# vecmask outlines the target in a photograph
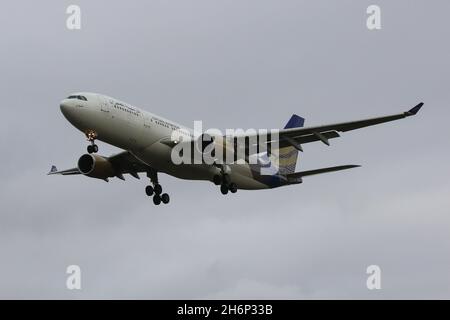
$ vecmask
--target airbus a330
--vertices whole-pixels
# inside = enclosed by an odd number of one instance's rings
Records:
[[[239,189],[253,190],[274,188],[302,183],[303,177],[312,175],[358,167],[357,165],[345,165],[295,172],[299,152],[303,151],[302,145],[318,141],[329,146],[329,139],[340,137],[339,133],[409,117],[417,114],[424,103],[419,104],[407,111],[391,115],[341,123],[308,127],[304,127],[304,118],[294,114],[283,128],[278,131],[276,137],[270,136],[264,143],[267,148],[246,155],[240,162],[235,156],[232,163],[173,163],[173,150],[180,141],[172,139],[174,131],[181,131],[184,136],[183,143],[200,146],[202,152],[205,147],[205,135],[195,135],[192,129],[110,97],[96,93],[80,92],[71,95],[60,102],[60,108],[65,118],[76,128],[85,134],[89,142],[86,153],[79,158],[77,167],[60,171],[53,165],[49,174],[74,175],[82,175],[107,181],[114,176],[125,181],[124,175],[128,174],[135,178],[139,178],[139,173],[145,173],[150,180],[150,184],[146,186],[145,191],[148,196],[152,196],[155,205],[170,203],[170,196],[164,192],[158,178],[158,173],[165,173],[181,179],[210,181],[219,186],[222,194],[235,193]],[[109,157],[98,155],[97,139],[125,150]],[[208,144],[224,144],[226,136],[221,139],[206,139]],[[265,168],[273,166],[277,167],[268,174],[261,171]],[[244,136],[246,142],[259,133]],[[249,151],[248,145],[243,148]]]

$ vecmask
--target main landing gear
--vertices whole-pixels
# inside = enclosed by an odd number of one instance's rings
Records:
[[[162,193],[162,186],[158,183],[158,179],[157,172],[155,171],[150,171],[146,173],[149,178],[150,178],[152,185],[150,185],[146,186],[145,191],[148,197],[149,196],[153,196],[153,202],[156,206],[157,205],[161,204],[161,201],[164,204],[168,204],[170,200],[170,196],[166,193]]]
[[[89,130],[85,132],[87,139],[91,144],[87,147],[87,152],[90,154],[99,152],[98,151],[98,147],[95,143],[95,139],[97,138],[97,134],[96,132],[92,130]]]
[[[237,187],[236,183],[232,182],[230,176],[227,174],[223,174],[221,175],[216,175],[213,177],[213,181],[215,185],[220,185],[220,190],[223,195],[224,195],[228,194],[229,190],[232,194],[237,192]]]

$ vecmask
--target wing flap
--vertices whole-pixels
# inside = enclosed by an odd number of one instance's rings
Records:
[[[318,141],[320,141],[320,139],[317,135],[313,134],[307,134],[305,135],[293,138],[288,136],[282,136],[279,142],[279,144],[280,148],[285,147],[291,145],[290,140],[289,142],[290,139],[294,140],[297,144],[304,144],[313,142]],[[321,135],[328,139],[330,139],[340,137],[339,133],[336,131],[326,131],[321,133]]]

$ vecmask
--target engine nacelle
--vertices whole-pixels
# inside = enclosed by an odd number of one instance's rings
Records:
[[[80,172],[84,175],[95,178],[104,179],[115,176],[115,170],[113,166],[109,160],[101,156],[92,154],[84,154],[79,158],[78,163],[78,168]]]

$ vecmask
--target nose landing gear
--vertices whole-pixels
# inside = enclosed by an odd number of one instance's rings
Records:
[[[95,143],[95,139],[97,138],[97,134],[96,132],[92,130],[89,130],[85,132],[87,139],[91,144],[87,147],[87,151],[89,154],[98,152],[98,147]]]
[[[87,152],[90,154],[99,152],[98,151],[98,146],[95,144],[93,143],[87,147]]]
[[[156,205],[162,204],[160,203],[167,204],[170,202],[170,198],[168,194],[166,193],[162,193],[162,186],[158,183],[158,179],[157,172],[155,171],[150,171],[146,173],[149,178],[150,178],[152,185],[150,185],[146,186],[145,191],[148,197],[149,196],[153,196],[153,203]]]

